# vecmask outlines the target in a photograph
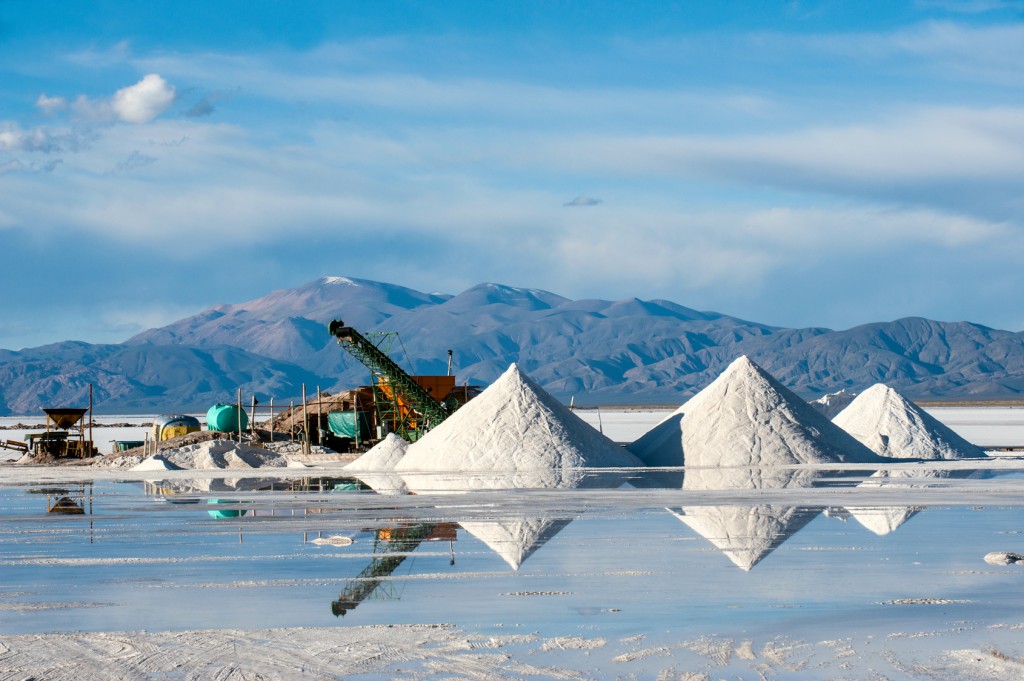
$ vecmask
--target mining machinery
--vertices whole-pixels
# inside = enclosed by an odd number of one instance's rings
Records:
[[[371,371],[374,396],[380,422],[386,431],[395,433],[410,442],[417,440],[421,435],[442,422],[458,407],[459,402],[451,395],[435,397],[417,379],[407,373],[379,346],[341,320],[334,320],[328,326],[330,334],[336,337],[339,345]],[[451,385],[454,386],[454,378],[450,378]],[[382,432],[377,437],[384,437]]]

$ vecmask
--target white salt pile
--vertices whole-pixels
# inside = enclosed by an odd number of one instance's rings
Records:
[[[747,357],[741,355],[713,382],[684,404],[671,416],[631,445],[629,449],[648,466],[746,467],[843,462],[871,463],[879,461],[874,454],[785,387]]]
[[[850,405],[834,418],[833,422],[879,455],[888,458],[908,458],[932,460],[974,458],[986,458],[984,451],[971,444],[895,390],[882,384],[876,384],[859,395]]]
[[[827,418],[831,420],[847,406],[857,397],[857,393],[841,390],[836,392],[826,394],[819,398],[810,402],[811,406],[815,408]]]
[[[394,433],[389,433],[385,438],[354,461],[344,466],[344,470],[355,472],[384,472],[393,471],[398,462],[403,458],[409,446],[408,442]]]
[[[404,456],[409,446],[408,442],[394,433],[390,433],[380,442],[354,461],[346,465],[343,469],[350,472],[376,492],[389,495],[406,493],[406,487],[401,477],[394,472],[395,467]]]
[[[129,469],[135,471],[148,471],[159,470],[163,471],[170,470],[179,470],[179,467],[172,464],[160,455],[156,455],[143,460],[139,463]]]
[[[495,480],[486,478],[492,474],[515,487],[561,487],[579,485],[584,477],[581,468],[635,467],[641,465],[637,459],[586,423],[525,375],[513,364],[497,381],[410,447],[395,467],[412,490],[444,489],[453,481],[430,473],[441,472],[470,474],[466,479],[478,487],[495,487]]]

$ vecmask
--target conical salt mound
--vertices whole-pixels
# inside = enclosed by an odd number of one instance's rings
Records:
[[[586,423],[525,375],[513,364],[498,380],[411,446],[395,469],[402,474],[429,471],[508,473],[528,472],[536,477],[535,484],[517,486],[560,487],[567,470],[583,468],[633,467],[642,465],[637,459]]]
[[[408,442],[394,433],[390,433],[381,441],[354,461],[344,466],[343,470],[350,472],[376,492],[389,495],[405,493],[405,484],[401,477],[394,472],[394,468],[404,456],[409,446]]]
[[[971,444],[895,390],[882,384],[877,384],[862,393],[845,409],[833,419],[834,423],[880,456],[899,459],[908,458],[933,460],[975,458],[983,458],[987,455],[979,448]]]
[[[809,402],[809,404],[831,420],[856,398],[857,393],[840,390],[840,391],[829,393],[815,400]]]
[[[745,356],[740,356],[718,378],[679,408],[675,413],[631,445],[628,449],[649,466],[772,466],[817,463],[877,463],[879,458]]]
[[[539,548],[572,521],[568,519],[524,518],[516,521],[477,521],[459,523],[463,528],[494,551],[515,570]]]

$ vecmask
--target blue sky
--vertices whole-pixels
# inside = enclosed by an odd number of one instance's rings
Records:
[[[1024,323],[1024,3],[995,0],[931,0],[871,2],[389,3],[353,2],[0,2],[0,348],[17,349],[68,339],[109,343],[223,302],[238,302],[327,275],[349,275],[455,294],[483,280],[544,289],[575,298],[660,298],[777,325],[842,327],[909,316],[971,321],[1017,331]]]

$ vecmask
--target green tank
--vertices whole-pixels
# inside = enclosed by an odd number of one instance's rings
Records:
[[[238,432],[240,427],[244,432],[248,427],[248,417],[245,411],[233,404],[218,403],[210,407],[206,415],[207,429],[211,431],[226,432]]]

